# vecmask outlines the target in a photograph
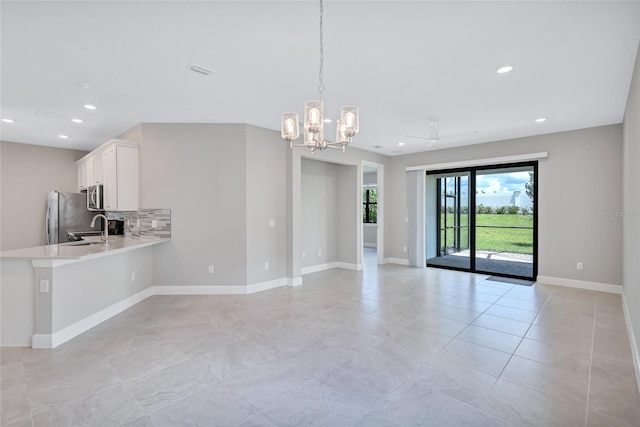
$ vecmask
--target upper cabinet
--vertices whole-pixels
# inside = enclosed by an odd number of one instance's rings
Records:
[[[98,184],[103,184],[103,198],[105,210],[110,211],[131,211],[138,210],[139,206],[138,150],[138,144],[119,140],[113,140],[104,144],[81,159],[77,161],[78,171],[78,185],[80,191],[86,191],[87,187]]]

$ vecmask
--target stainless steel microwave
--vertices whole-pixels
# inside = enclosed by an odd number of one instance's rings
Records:
[[[104,209],[103,202],[103,186],[100,184],[96,185],[87,187],[87,194],[86,192],[87,200],[87,209],[90,211],[101,211]]]

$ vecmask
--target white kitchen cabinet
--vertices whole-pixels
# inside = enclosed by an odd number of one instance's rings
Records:
[[[137,144],[125,141],[113,140],[104,144],[77,162],[78,168],[78,184],[80,191],[85,191],[88,186],[99,184],[103,184],[103,203],[106,211],[136,211],[139,207],[138,148]]]
[[[103,201],[105,210],[117,210],[118,202],[118,190],[117,167],[117,147],[113,146],[103,152],[101,158],[103,166]]]
[[[78,172],[78,183],[79,191],[85,191],[90,186],[103,183],[103,165],[101,156],[92,152],[77,162]]]
[[[87,170],[86,172],[87,165],[86,161],[80,161],[77,163],[78,183],[78,189],[81,193],[82,192],[87,190]]]
[[[93,180],[89,181],[93,183],[89,185],[104,184],[103,169],[103,161],[100,155],[92,157],[90,161],[91,166],[90,170],[91,174],[90,176]]]

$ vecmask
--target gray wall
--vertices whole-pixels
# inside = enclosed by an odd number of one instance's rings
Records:
[[[377,224],[363,224],[363,240],[364,246],[373,247],[377,246]]]
[[[335,262],[356,264],[357,250],[358,204],[357,177],[357,170],[356,166],[341,165],[309,159],[302,159],[302,231],[302,251],[306,256],[302,261],[302,266],[306,267]],[[318,255],[320,250],[323,255]]]
[[[622,209],[622,125],[613,125],[601,127],[477,145],[395,157],[391,159],[386,179],[386,236],[388,257],[408,258],[401,248],[407,244],[407,225],[404,221],[407,209],[406,167],[531,153],[545,151],[549,153],[549,158],[539,161],[539,275],[569,279],[622,285],[622,249],[619,243],[622,239],[622,219],[606,213]],[[575,270],[577,261],[584,262],[584,271]]]
[[[377,181],[377,173],[375,172],[365,172],[367,173],[363,173],[363,185],[376,185]]]
[[[337,150],[328,150],[311,154],[308,149],[298,148],[290,151],[287,155],[287,216],[288,220],[287,231],[287,277],[297,280],[301,277],[301,270],[302,266],[316,265],[320,263],[305,260],[305,265],[302,264],[303,243],[305,239],[303,235],[305,228],[309,226],[303,215],[302,166],[303,159],[308,159],[355,167],[355,181],[353,185],[354,204],[358,213],[355,213],[353,225],[356,238],[352,249],[344,248],[343,252],[355,251],[355,256],[350,254],[345,262],[361,264],[361,249],[359,245],[362,230],[357,226],[358,220],[362,183],[362,171],[361,162],[364,160],[385,165],[389,158],[384,156],[352,147],[348,147],[345,153]],[[341,186],[352,185],[348,183],[342,183]],[[346,176],[351,176],[349,172],[345,172]],[[317,249],[315,253],[317,258]]]
[[[640,345],[640,262],[640,201],[640,80],[640,48],[639,48],[626,109],[623,128],[623,156],[624,160],[623,173],[623,182],[624,203],[622,213],[623,228],[624,232],[623,249],[624,264],[623,279],[625,297],[636,345]],[[640,375],[640,366],[636,366],[637,370],[636,375]],[[636,347],[636,351],[640,350]]]
[[[168,244],[154,248],[154,284],[160,286],[187,285],[245,285],[286,278],[286,233],[287,227],[286,204],[286,146],[274,131],[243,124],[149,124],[145,123],[120,135],[121,139],[136,140],[140,143],[140,208],[171,208],[172,222],[172,241]],[[275,227],[268,227],[268,219],[274,219]],[[208,265],[214,265],[214,275],[208,272]],[[269,262],[269,269],[265,271],[265,262]]]
[[[168,244],[154,248],[154,285],[245,285],[247,280],[246,175],[246,125],[186,124],[145,124],[141,124],[140,159],[140,208],[169,208],[172,213],[172,241]],[[215,274],[208,274],[208,265],[214,265]]]
[[[302,193],[302,252],[306,255],[302,260],[302,266],[307,267],[339,261],[338,248],[338,195],[339,183],[338,178],[340,165],[308,159],[302,159],[301,189]]]
[[[247,141],[246,180],[246,195],[247,277],[247,283],[252,284],[286,277],[286,153],[288,147],[275,131],[248,125],[246,129]],[[274,219],[275,227],[268,227],[268,219]],[[269,262],[269,270],[264,270],[265,262]]]
[[[338,261],[351,264],[358,264],[358,247],[360,241],[358,235],[359,221],[358,221],[361,204],[361,185],[358,185],[358,168],[354,166],[340,165],[338,172],[338,203],[337,207],[338,219]]]
[[[44,229],[48,193],[54,190],[65,192],[77,192],[77,168],[75,161],[84,156],[87,152],[81,151],[7,142],[3,141],[0,144],[0,251],[44,245],[46,241]]]

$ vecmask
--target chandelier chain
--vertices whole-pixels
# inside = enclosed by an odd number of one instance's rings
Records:
[[[324,50],[323,41],[323,0],[320,0],[320,10],[319,15],[320,19],[319,30],[320,28],[319,35],[319,57],[320,61],[319,76],[319,82],[318,91],[321,98],[325,88],[323,80],[324,76],[323,75]]]

